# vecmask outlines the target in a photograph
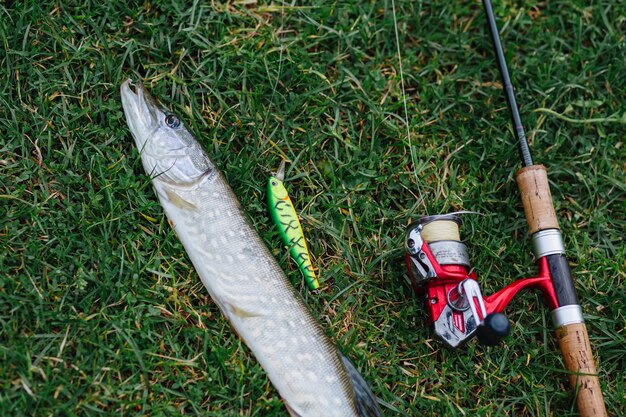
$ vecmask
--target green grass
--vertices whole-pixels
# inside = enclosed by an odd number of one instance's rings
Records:
[[[8,2],[0,7],[0,220],[0,416],[144,415],[287,416],[285,408],[256,361],[231,330],[203,288],[153,194],[124,120],[117,88],[126,77],[143,78],[150,89],[185,119],[230,181],[252,221],[331,336],[354,361],[381,400],[385,416],[576,416],[547,311],[537,294],[525,294],[506,309],[513,325],[512,334],[500,348],[484,348],[474,343],[452,352],[433,341],[424,313],[407,282],[402,250],[405,225],[421,216],[461,209],[479,211],[488,216],[466,216],[462,231],[481,281],[489,294],[516,278],[534,273],[523,215],[513,175],[519,165],[480,2],[397,1],[396,7],[411,136],[407,139],[391,1],[306,2],[306,6],[263,2],[183,2],[178,0],[128,4],[122,1],[76,3]],[[625,252],[625,100],[626,14],[618,1],[564,1],[496,2],[495,8],[535,159],[549,167],[552,190],[598,363],[609,414],[626,415]],[[283,250],[266,211],[264,190],[267,172],[288,158],[287,184],[301,215],[324,289],[319,296],[310,296]]]

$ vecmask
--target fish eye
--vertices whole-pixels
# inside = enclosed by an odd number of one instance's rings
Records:
[[[181,123],[180,120],[176,115],[172,114],[168,114],[165,118],[165,124],[171,128],[175,128],[179,127]]]

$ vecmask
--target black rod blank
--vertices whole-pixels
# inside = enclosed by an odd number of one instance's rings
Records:
[[[533,165],[532,157],[530,151],[523,126],[522,125],[518,107],[516,102],[514,90],[510,78],[503,49],[501,43],[498,30],[493,11],[492,5],[490,0],[483,0],[483,3],[492,40],[499,68],[503,83],[504,92],[512,119],[514,129],[514,133],[518,143],[521,158],[523,166],[529,166]]]

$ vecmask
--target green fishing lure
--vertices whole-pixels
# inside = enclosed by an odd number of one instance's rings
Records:
[[[283,185],[285,161],[283,161],[278,171],[274,175],[269,178],[267,187],[269,211],[274,222],[279,231],[284,242],[289,248],[291,254],[298,265],[310,290],[314,291],[319,288],[319,283],[313,268],[301,225],[298,218],[297,214],[286,189]]]

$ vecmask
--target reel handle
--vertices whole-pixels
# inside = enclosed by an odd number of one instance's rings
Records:
[[[502,313],[492,313],[487,315],[482,324],[478,326],[477,335],[477,339],[482,345],[489,346],[497,346],[503,339],[509,335],[511,328],[508,318]]]

